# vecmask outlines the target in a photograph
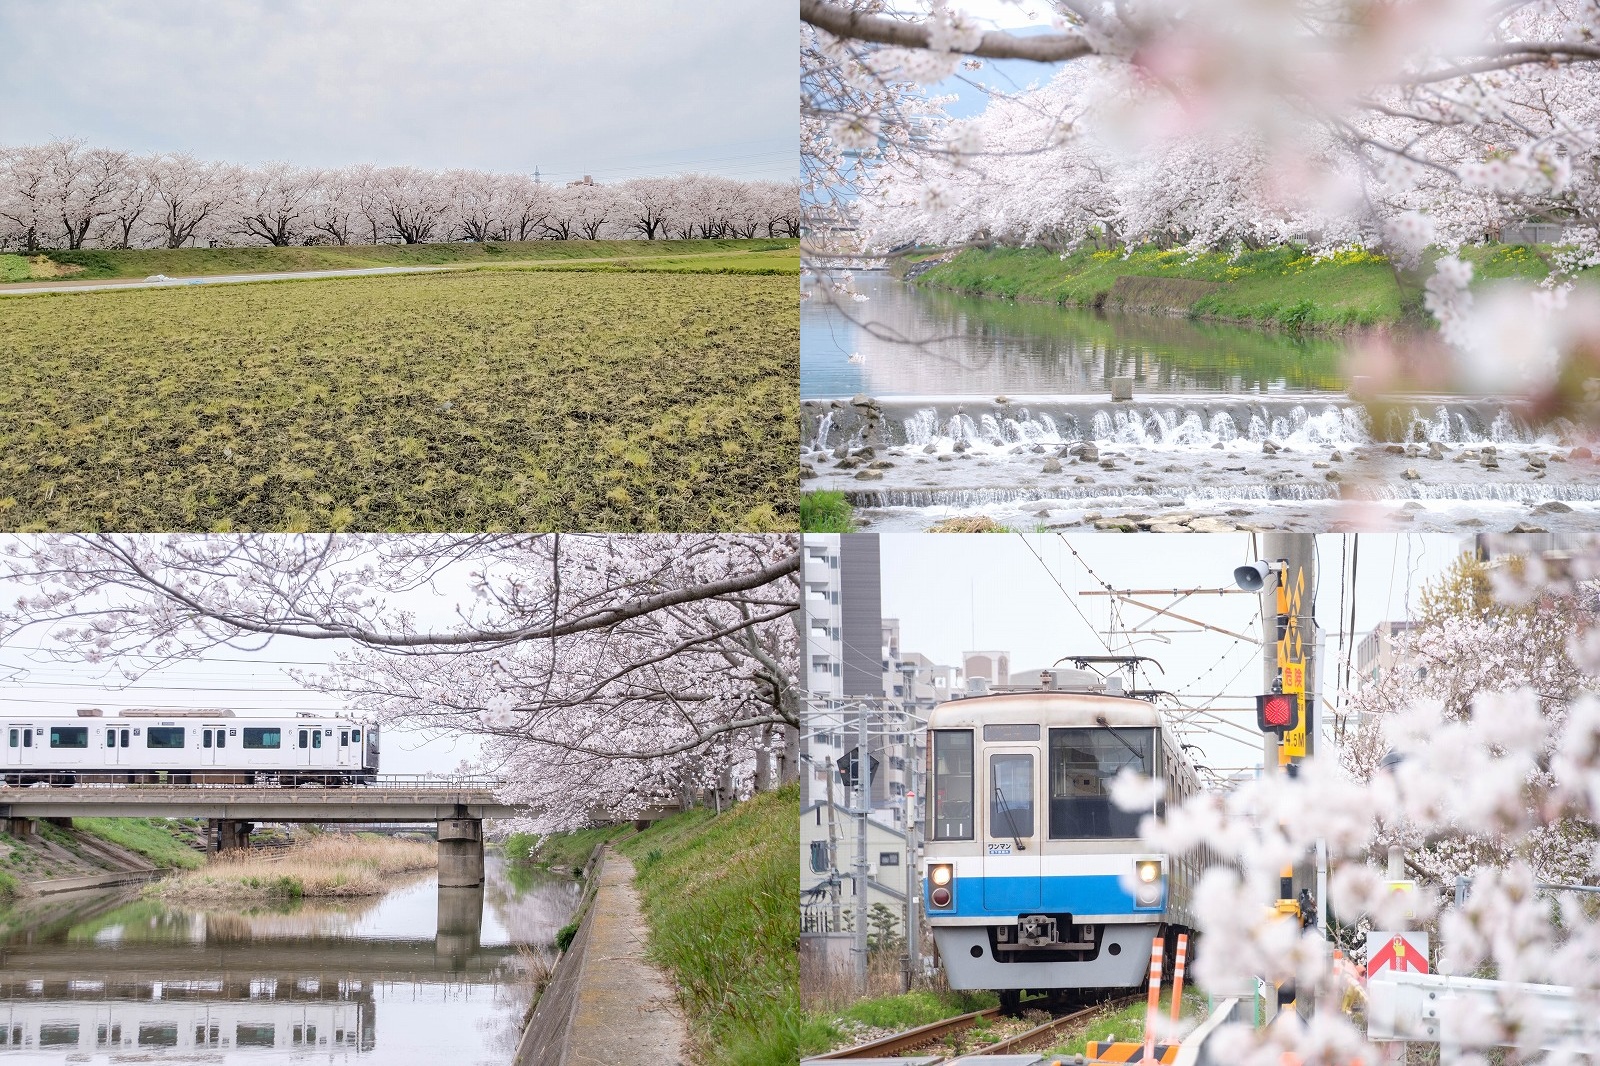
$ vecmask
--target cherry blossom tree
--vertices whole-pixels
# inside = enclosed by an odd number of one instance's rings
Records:
[[[318,192],[325,178],[320,173],[295,167],[287,163],[275,162],[245,173],[239,187],[238,212],[244,232],[273,246],[284,246],[299,243],[313,227],[318,205]]]
[[[507,796],[532,808],[538,829],[581,824],[597,811],[624,818],[687,789],[750,790],[794,779],[798,752],[797,538],[780,536],[111,536],[63,535],[14,538],[0,547],[0,568],[26,590],[0,617],[0,640],[34,629],[47,634],[54,655],[137,673],[222,646],[256,648],[266,639],[336,640],[344,649],[330,671],[302,679],[380,721],[484,736],[486,770],[507,776]]]
[[[236,198],[244,174],[238,168],[223,164],[203,162],[185,154],[163,156],[152,165],[150,175],[154,211],[158,212],[157,223],[165,248],[179,248],[197,237],[203,227]]]

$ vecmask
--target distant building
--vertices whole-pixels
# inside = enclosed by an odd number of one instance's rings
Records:
[[[1356,669],[1358,677],[1365,683],[1374,683],[1397,664],[1398,641],[1401,637],[1415,627],[1415,623],[1404,621],[1386,621],[1381,623],[1359,643],[1356,649]]]
[[[837,932],[852,925],[842,915],[853,915],[856,904],[856,872],[858,825],[847,808],[835,803],[833,815],[835,852],[830,863],[827,803],[819,801],[801,809],[801,888],[803,931],[812,933]],[[897,930],[903,929],[908,863],[906,833],[869,819],[867,847],[868,912],[875,903],[885,904],[895,916]],[[836,888],[841,919],[836,922],[833,915]]]
[[[977,677],[986,679],[991,686],[1002,687],[1010,684],[1010,662],[1008,653],[999,651],[968,651],[963,654],[963,669],[968,679]]]

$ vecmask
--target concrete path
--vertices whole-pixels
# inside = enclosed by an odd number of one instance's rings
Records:
[[[454,265],[359,268],[330,270],[221,275],[175,278],[158,281],[142,279],[115,279],[83,283],[62,282],[45,285],[0,286],[0,296],[64,292],[79,292],[142,288],[166,288],[212,284],[233,284],[292,279],[316,279],[414,273],[469,269],[471,264]]]
[[[645,957],[646,926],[632,882],[635,870],[628,859],[608,849],[601,871],[597,896],[587,923],[589,932],[562,1066],[617,1066],[624,1063],[648,1063],[652,1066],[682,1066],[687,1035],[678,1015],[673,986]]]

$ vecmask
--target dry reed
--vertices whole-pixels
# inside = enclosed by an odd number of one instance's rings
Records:
[[[163,898],[179,900],[227,899],[265,897],[350,897],[380,895],[393,886],[389,879],[395,873],[435,867],[437,860],[436,844],[387,838],[328,835],[277,853],[246,852],[216,857],[201,869],[161,882],[156,891]]]

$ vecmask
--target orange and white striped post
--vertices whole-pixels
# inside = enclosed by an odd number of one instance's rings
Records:
[[[1175,977],[1173,990],[1171,1015],[1175,1030],[1180,1021],[1181,1009],[1181,999],[1185,973],[1188,934],[1179,934],[1176,945],[1175,962]]]
[[[1144,1060],[1149,1063],[1154,1057],[1155,1031],[1158,1012],[1158,1005],[1164,950],[1164,940],[1158,937],[1154,940],[1152,948],[1144,1050]]]

